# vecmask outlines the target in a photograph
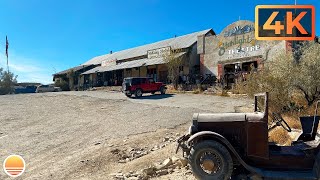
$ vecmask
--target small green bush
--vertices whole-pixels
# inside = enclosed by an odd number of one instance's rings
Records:
[[[66,81],[62,80],[62,81],[55,82],[55,86],[58,87],[60,87],[62,91],[69,91],[70,90],[69,85]]]

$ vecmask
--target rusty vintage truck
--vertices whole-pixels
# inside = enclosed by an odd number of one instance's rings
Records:
[[[197,113],[193,115],[192,124],[189,129],[189,132],[178,139],[178,149],[182,148],[183,152],[188,158],[190,164],[194,175],[199,179],[249,179],[252,177],[264,179],[296,179],[315,180],[320,178],[320,145],[320,136],[317,131],[319,120],[319,116],[317,116],[317,108],[314,116],[306,117],[300,117],[302,128],[302,132],[296,141],[292,142],[291,146],[281,146],[268,141],[268,133],[270,129],[268,126],[268,93],[255,94],[254,113],[227,113],[207,114]],[[276,126],[281,126],[288,131],[292,130],[279,113],[272,113],[272,119]],[[262,109],[258,107],[258,100],[263,105]]]

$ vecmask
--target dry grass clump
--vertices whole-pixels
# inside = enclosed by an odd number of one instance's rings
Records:
[[[281,145],[290,145],[292,140],[289,135],[288,132],[281,127],[277,128],[276,128],[270,132],[269,133],[269,142],[274,142]]]
[[[202,90],[200,88],[196,88],[198,89],[193,90],[193,94],[198,94],[202,93]]]
[[[229,97],[228,91],[226,90],[222,90],[220,94],[219,92],[218,95],[226,97]]]
[[[235,94],[247,94],[248,92],[247,88],[249,87],[246,86],[246,82],[244,81],[240,81],[234,85],[232,89],[232,93]]]
[[[173,85],[169,84],[165,86],[168,88],[166,89],[168,90],[165,92],[170,93],[176,92],[176,91]]]
[[[282,115],[283,118],[288,124],[291,128],[292,129],[297,129],[301,130],[302,126],[301,128],[301,124],[298,116],[294,115]]]

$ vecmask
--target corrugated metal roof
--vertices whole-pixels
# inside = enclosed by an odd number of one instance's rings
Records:
[[[164,59],[162,58],[156,58],[152,59],[144,58],[146,59],[142,59],[130,61],[124,62],[116,65],[104,66],[99,66],[83,73],[81,74],[89,74],[101,72],[114,71],[112,70],[128,69],[138,67],[154,65],[160,64],[164,64],[166,63]],[[185,52],[181,52],[176,55],[177,57],[181,56],[185,54]]]
[[[102,64],[100,63],[104,60],[110,59],[109,57],[113,54],[105,54],[107,55],[103,55],[95,57],[84,63],[81,65],[91,65],[91,64],[95,65]]]
[[[54,75],[52,76],[65,74],[72,70],[75,71],[77,71],[87,67],[91,65],[81,65],[79,66],[75,66],[77,67],[70,68],[66,70],[53,74]]]
[[[112,54],[108,54],[100,56],[95,57],[92,59],[84,63],[83,65],[97,64],[101,64],[102,61],[107,60],[121,60],[147,55],[147,51],[164,47],[170,46],[175,49],[191,47],[189,46],[193,45],[196,41],[197,43],[197,37],[201,35],[204,35],[213,30],[211,29],[200,31],[189,34],[168,39],[149,44],[128,49],[116,52]]]

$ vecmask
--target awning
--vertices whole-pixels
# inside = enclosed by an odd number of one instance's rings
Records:
[[[158,58],[150,59],[144,58],[146,59],[141,59],[132,61],[124,62],[119,64],[107,66],[99,66],[83,73],[81,74],[90,74],[102,72],[115,71],[113,70],[128,69],[138,67],[148,66],[153,65],[164,64],[166,63],[164,59],[162,58]],[[182,52],[176,55],[179,57],[185,54],[185,52]]]
[[[63,71],[53,74],[53,76],[66,74],[71,71],[73,71],[73,72],[81,70],[87,67],[92,66],[90,65],[79,65],[81,66],[77,66]]]

